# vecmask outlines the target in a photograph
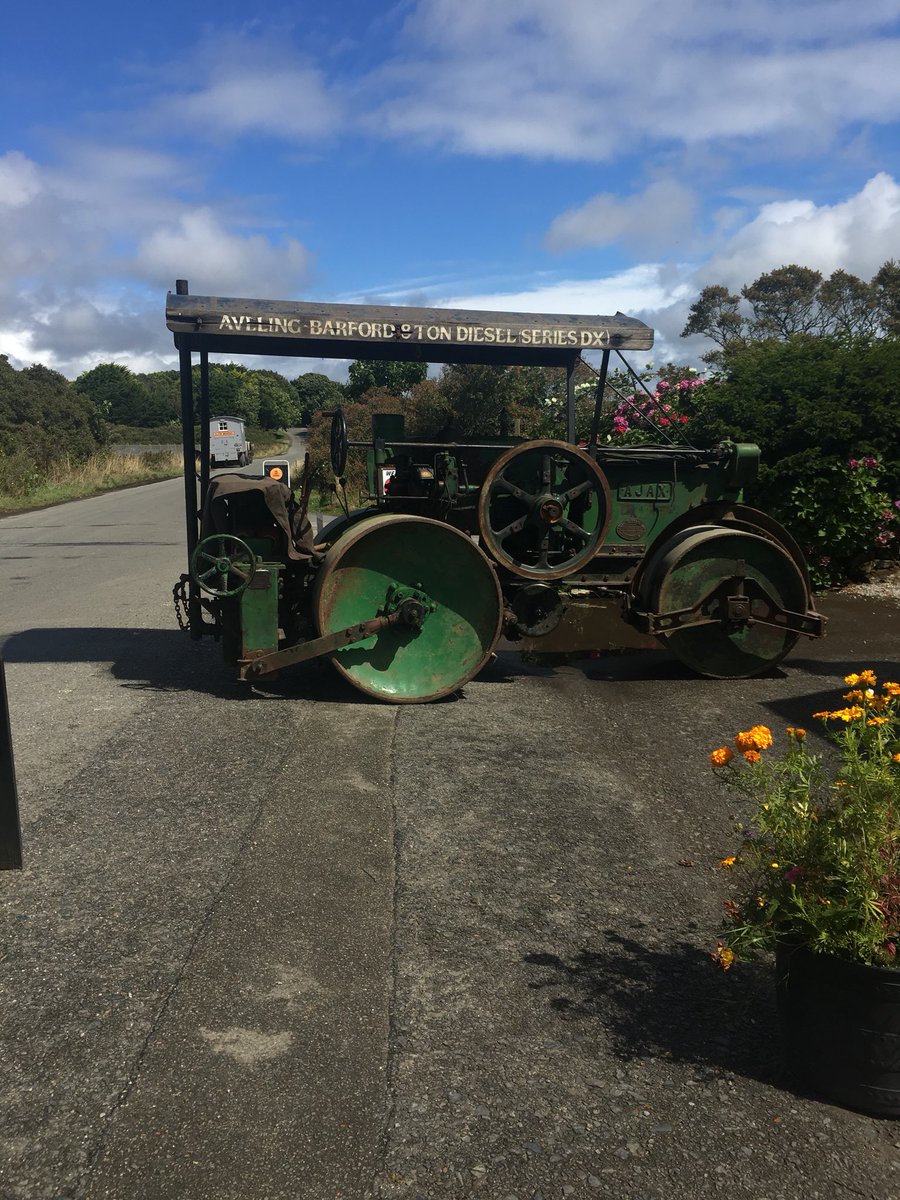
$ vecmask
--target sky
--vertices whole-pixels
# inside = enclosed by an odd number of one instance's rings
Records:
[[[737,290],[768,270],[794,261],[829,274],[839,267],[868,280],[885,260],[900,259],[900,10],[895,0],[423,0],[188,4],[53,0],[26,5],[6,2],[3,11],[4,63],[0,78],[0,348],[17,368],[39,361],[72,378],[99,362],[118,361],[140,372],[174,366],[173,336],[164,327],[165,294],[185,277],[194,295],[463,307],[540,313],[629,314],[654,326],[658,361],[697,362],[709,343],[680,337],[691,304],[705,285],[718,282]],[[321,369],[339,379],[347,364],[300,359],[263,362],[292,376]]]

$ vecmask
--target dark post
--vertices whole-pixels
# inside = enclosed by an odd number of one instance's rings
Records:
[[[608,370],[610,354],[610,350],[603,350],[600,369],[596,386],[595,403],[588,449],[589,453],[596,454],[596,449]]]
[[[209,369],[208,352],[203,349],[200,353],[200,507],[201,514],[205,503],[209,484],[210,466],[210,414],[209,391]]]
[[[190,561],[199,539],[195,443],[194,438],[194,407],[191,351],[176,334],[176,343],[179,353],[181,400],[182,440],[184,464],[185,511],[186,523],[188,570],[190,570]],[[188,586],[188,609],[191,637],[198,640],[202,637],[202,614],[198,588],[191,579]],[[176,295],[189,295],[188,280],[176,280]]]
[[[22,850],[17,791],[4,663],[0,657],[0,870],[22,869]]]
[[[575,444],[575,402],[574,379],[576,359],[571,359],[567,366],[566,392],[567,398],[567,441],[571,444]]]

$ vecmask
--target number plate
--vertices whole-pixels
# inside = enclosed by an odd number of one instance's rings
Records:
[[[654,502],[670,502],[673,497],[673,484],[669,482],[653,482],[649,483],[626,484],[618,486],[618,496],[619,500]]]

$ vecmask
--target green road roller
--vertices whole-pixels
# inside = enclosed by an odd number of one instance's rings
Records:
[[[628,316],[576,316],[238,299],[191,295],[185,280],[167,298],[167,322],[179,351],[188,568],[173,589],[180,622],[193,638],[214,635],[243,680],[262,680],[315,657],[327,656],[340,674],[368,696],[395,703],[420,703],[453,694],[481,671],[502,638],[532,654],[575,654],[611,648],[664,646],[695,673],[726,679],[769,672],[802,637],[821,637],[825,620],[815,611],[804,554],[788,531],[742,499],[760,464],[757,446],[727,442],[704,450],[672,435],[659,444],[611,445],[598,439],[611,355],[651,349],[654,331]],[[503,426],[463,440],[448,427],[439,437],[419,438],[399,414],[373,410],[370,438],[351,441],[342,410],[333,412],[330,429],[331,470],[342,482],[350,451],[366,455],[367,488],[357,508],[349,506],[315,534],[308,516],[309,471],[297,495],[282,477],[209,472],[209,353],[559,368],[565,389],[565,438],[525,439]],[[575,439],[575,371],[585,361],[596,376],[591,437],[579,446]]]

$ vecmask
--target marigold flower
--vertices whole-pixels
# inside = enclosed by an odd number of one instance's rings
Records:
[[[868,707],[872,710],[878,712],[882,711],[888,707],[890,703],[890,698],[887,696],[874,696],[869,702]]]
[[[709,758],[713,766],[718,767],[727,765],[734,757],[733,751],[727,747],[721,747],[711,752]]]
[[[807,731],[801,727],[797,727],[793,729],[793,735],[796,739],[801,741],[805,739],[807,735]]]
[[[749,764],[757,763],[762,759],[758,750],[753,749],[743,750],[743,757]]]
[[[719,864],[720,868],[729,869],[733,868],[737,860],[735,856],[729,856],[721,860]]]
[[[887,681],[881,686],[885,696],[892,697],[900,696],[900,683],[892,681]]]
[[[734,962],[735,958],[734,952],[730,948],[725,946],[721,943],[717,943],[716,949],[711,953],[710,957],[721,969],[726,971],[730,969]]]
[[[891,760],[896,763],[900,763],[900,753],[895,753],[891,755]]]
[[[877,677],[872,669],[866,669],[859,673],[859,680],[860,682],[873,687],[877,681]]]
[[[861,689],[855,688],[842,695],[844,700],[859,703],[863,702],[864,695]]]
[[[734,740],[737,747],[740,751],[759,750],[766,749],[772,745],[772,733],[765,725],[757,725],[746,731],[741,731],[736,735]]]
[[[818,719],[827,720],[832,719],[833,715],[830,711],[821,711],[812,714],[814,719]]]
[[[882,716],[870,717],[866,722],[867,726],[879,726],[888,723],[889,718]]]
[[[852,673],[844,678],[844,683],[851,687],[856,687],[860,682],[861,678],[859,674]]]

